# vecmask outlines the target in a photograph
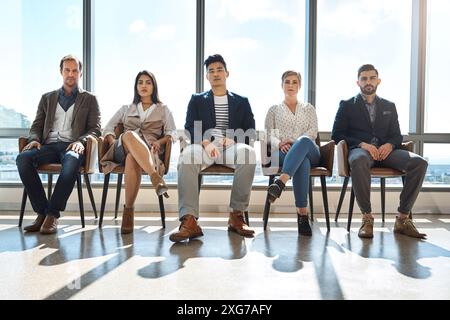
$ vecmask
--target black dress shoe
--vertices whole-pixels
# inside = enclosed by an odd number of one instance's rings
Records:
[[[309,224],[309,219],[307,215],[301,215],[297,214],[298,233],[301,235],[306,236],[312,236],[312,230]]]
[[[278,198],[280,197],[282,192],[285,188],[285,184],[279,179],[277,179],[269,186],[268,191],[269,201],[272,203]]]

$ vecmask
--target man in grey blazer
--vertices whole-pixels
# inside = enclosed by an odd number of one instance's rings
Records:
[[[28,139],[28,143],[17,157],[16,162],[21,180],[30,199],[33,209],[37,214],[36,220],[30,225],[23,229],[28,232],[35,232],[39,231],[43,234],[57,233],[57,225],[60,212],[64,210],[75,183],[79,169],[85,159],[84,152],[88,135],[98,137],[100,133],[100,112],[96,97],[90,93],[79,88],[78,83],[82,75],[82,63],[75,56],[69,55],[62,58],[60,62],[60,72],[63,78],[63,84],[61,88],[43,95],[39,104],[35,119],[31,127]],[[61,163],[62,169],[51,197],[48,201],[36,168],[40,165],[47,163]]]

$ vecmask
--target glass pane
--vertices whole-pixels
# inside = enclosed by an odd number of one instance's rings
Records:
[[[178,129],[183,129],[186,111],[191,94],[195,92],[196,12],[196,1],[187,1],[169,0],[165,1],[133,0],[127,1],[126,6],[122,0],[96,0],[95,5],[95,18],[94,91],[98,97],[102,115],[102,123],[103,127],[121,106],[132,102],[134,94],[133,86],[137,73],[142,70],[147,70],[155,74],[160,98],[172,111]]]
[[[402,133],[407,133],[409,128],[410,68],[412,0],[391,1],[387,0],[372,1],[368,0],[320,0],[318,4],[317,93],[316,107],[318,111],[319,125],[319,131],[331,131],[337,109],[341,100],[346,100],[360,92],[356,84],[358,68],[364,64],[371,63],[378,69],[381,82],[377,92],[382,97],[394,102],[397,108]]]
[[[167,105],[172,112],[178,129],[183,129],[187,107],[190,97],[195,91],[196,13],[196,1],[187,1],[169,0],[165,1],[133,0],[125,2],[118,0],[96,0],[95,5],[95,19],[94,90],[98,98],[102,115],[102,127],[106,124],[116,111],[122,106],[132,102],[134,94],[134,83],[137,73],[142,70],[147,70],[154,73],[157,81],[160,100]],[[174,145],[172,155],[170,171],[166,178],[166,182],[176,182],[176,165],[179,153],[179,147]],[[143,181],[148,183],[148,177],[144,177]]]
[[[59,70],[60,59],[67,54],[73,54],[82,59],[82,0],[64,0],[60,1],[46,0],[35,1],[31,0],[1,0],[0,5],[0,51],[2,55],[0,62],[0,86],[1,90],[0,101],[0,127],[16,127],[25,128],[29,127],[34,118],[41,95],[62,86],[62,79]]]
[[[264,129],[264,121],[267,110],[273,105],[282,101],[284,97],[281,87],[281,74],[288,69],[296,70],[304,74],[305,5],[304,1],[292,0],[280,1],[272,0],[226,1],[206,1],[205,44],[205,56],[217,53],[223,54],[230,75],[227,81],[227,86],[230,91],[248,97],[254,114],[257,129]],[[205,78],[205,90],[210,90],[210,85]],[[299,93],[299,99],[303,99],[303,94]]]
[[[227,86],[230,91],[248,97],[255,117],[256,129],[263,130],[266,113],[271,106],[281,102],[284,97],[281,85],[281,74],[290,68],[304,74],[305,28],[305,2],[296,0],[277,1],[273,0],[256,0],[246,1],[206,1],[205,20],[205,56],[220,53],[225,59],[230,76],[227,81]],[[256,143],[255,148],[258,163],[255,175],[254,183],[267,185],[269,179],[261,175],[259,143]],[[216,182],[231,183],[232,177],[205,177],[205,182]],[[205,91],[210,89],[209,82],[205,79]],[[304,100],[303,89],[299,93],[299,99]]]
[[[448,89],[450,85],[450,81],[448,76],[450,72],[450,62],[448,58],[448,53],[450,50],[450,43],[447,32],[450,27],[449,17],[450,17],[450,0],[441,0],[439,1],[427,1],[428,6],[427,35],[427,69],[426,92],[425,132],[434,133],[449,133],[450,129],[448,125],[448,120],[450,116],[450,110],[447,106],[448,102]]]
[[[424,144],[424,157],[429,163],[425,180],[424,184],[450,187],[450,144]]]

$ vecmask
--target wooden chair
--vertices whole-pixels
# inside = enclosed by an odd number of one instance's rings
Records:
[[[339,215],[345,195],[350,177],[350,170],[348,160],[348,155],[349,153],[348,146],[345,140],[342,140],[338,143],[337,148],[338,172],[339,176],[344,177],[344,181],[342,187],[338,205],[336,212],[335,221],[338,221]],[[370,169],[371,178],[372,177],[380,178],[381,196],[382,222],[385,222],[385,184],[386,178],[402,177],[402,181],[404,184],[404,173],[395,169],[384,167],[374,167]],[[351,191],[348,217],[347,230],[350,231],[353,210],[355,199],[355,195],[352,187]],[[407,151],[412,152],[414,145],[413,141],[409,141],[401,144],[400,148]]]
[[[309,199],[311,218],[313,221],[313,202],[312,179],[315,177],[320,177],[324,209],[326,220],[327,230],[330,231],[328,198],[327,196],[326,177],[332,176],[333,169],[334,151],[335,145],[334,141],[330,141],[321,146],[319,134],[316,139],[316,143],[320,148],[320,161],[318,167],[312,167],[310,171],[309,192]],[[261,162],[263,175],[269,176],[269,187],[274,181],[276,176],[279,176],[281,172],[281,167],[271,165],[271,155],[272,149],[270,144],[263,139],[261,139]],[[267,194],[266,198],[263,217],[264,226],[264,230],[266,230],[268,221],[271,203]]]
[[[83,228],[85,227],[84,210],[82,191],[82,186],[81,177],[83,174],[87,188],[91,204],[94,212],[95,218],[97,218],[97,213],[95,203],[89,178],[89,174],[95,173],[95,165],[97,153],[97,139],[91,136],[88,136],[85,152],[85,161],[83,166],[81,166],[77,177],[77,186],[81,223]],[[48,185],[47,196],[49,200],[52,193],[52,179],[54,174],[60,174],[62,166],[58,163],[51,163],[38,166],[38,173],[44,174],[48,174]],[[26,204],[27,194],[24,188],[22,199],[19,222],[19,228],[22,224]],[[27,143],[27,137],[20,137],[18,142],[19,144],[19,152],[21,152]]]
[[[118,178],[116,191],[115,210],[114,218],[117,218],[121,192],[123,176],[125,168],[124,166],[116,166],[113,171],[104,175],[104,179],[102,197],[100,215],[99,224],[99,228],[103,227],[102,226],[105,208],[108,190],[109,186],[109,182],[111,173],[117,174]],[[172,141],[169,140],[166,144],[163,154],[159,156],[161,160],[164,164],[165,168],[164,175],[168,173],[170,163],[171,149],[172,145]],[[100,136],[98,146],[98,157],[99,161],[104,156],[108,150],[110,146],[104,138]],[[162,195],[158,196],[160,211],[162,227],[165,228],[165,211],[163,197]],[[123,124],[119,124],[114,130],[117,138],[124,131]],[[102,167],[99,162],[99,171],[103,173]],[[143,174],[147,174],[146,172],[142,171]]]

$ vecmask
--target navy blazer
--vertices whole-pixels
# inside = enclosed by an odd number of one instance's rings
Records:
[[[396,149],[402,142],[403,138],[401,134],[395,104],[382,98],[376,97],[376,118],[373,126],[370,120],[370,116],[360,93],[357,96],[346,101],[341,101],[335,119],[332,132],[332,139],[337,143],[342,140],[346,141],[350,149],[356,148],[362,142],[370,143],[373,137],[377,138],[380,146],[386,143],[391,143]]]
[[[195,94],[193,94],[188,105],[186,117],[185,129],[189,131],[192,143],[201,143],[206,130],[215,128],[216,124],[216,120],[214,100],[214,96],[212,90],[206,92]],[[245,138],[245,143],[249,144],[249,140],[256,138],[255,126],[255,122],[251,107],[247,98],[228,91],[227,93],[228,99],[228,107],[229,121],[228,128],[236,130],[241,128],[244,132],[249,129],[253,129],[251,135]],[[194,136],[194,122],[200,121],[202,132],[196,132]],[[237,141],[235,136],[235,141]]]

